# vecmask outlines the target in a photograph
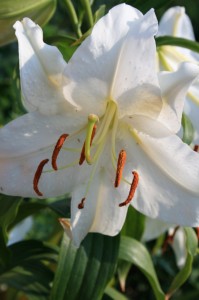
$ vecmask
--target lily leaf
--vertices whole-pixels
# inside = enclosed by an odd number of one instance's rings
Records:
[[[0,11],[0,45],[4,45],[11,42],[15,40],[13,25],[17,20],[20,20],[25,17],[29,17],[34,21],[42,26],[47,23],[52,16],[55,10],[56,6],[56,0],[1,0]]]
[[[186,48],[199,53],[199,43],[194,41],[182,38],[169,36],[161,36],[156,38],[156,43],[157,47],[159,47],[167,45],[173,46],[177,46],[181,47]]]
[[[155,296],[157,300],[164,300],[165,296],[161,288],[150,256],[146,248],[141,243],[134,239],[127,237],[122,236],[121,239],[119,254],[119,258],[132,263],[138,267],[144,274],[147,278],[154,292]]]
[[[197,237],[193,229],[188,227],[184,229],[186,237],[186,246],[187,254],[186,261],[184,266],[176,276],[171,284],[171,285],[167,294],[167,298],[165,299],[169,299],[174,292],[179,289],[179,288],[187,279],[190,275],[192,270],[192,267],[194,256],[196,253],[198,244]]]
[[[119,247],[119,236],[114,237],[110,237],[98,234],[89,234],[78,249],[74,246],[68,237],[64,233],[57,269],[50,299],[53,300],[57,299],[62,300],[66,300],[70,298],[70,300],[79,300],[77,299],[91,300],[100,299],[108,282],[109,282],[114,272],[117,260]]]
[[[189,145],[190,145],[193,140],[194,136],[194,129],[191,121],[186,114],[183,113],[182,118],[183,134],[182,141]]]
[[[131,206],[130,206],[128,210],[126,219],[124,225],[122,229],[122,235],[128,236],[134,238],[138,240],[140,240],[144,231],[145,227],[145,216],[136,210]]]
[[[13,221],[17,213],[19,206],[21,202],[21,198],[8,196],[2,195],[0,195],[0,242],[1,246],[0,257],[0,264],[5,265],[8,259],[9,253],[9,252],[7,248],[6,249],[6,244],[8,239],[7,232],[8,227]]]

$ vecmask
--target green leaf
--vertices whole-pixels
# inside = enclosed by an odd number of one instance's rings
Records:
[[[47,23],[52,16],[55,10],[56,6],[56,0],[1,0],[0,11],[0,45],[4,45],[16,39],[14,32],[13,25],[17,20],[20,20],[25,17],[29,17],[34,21],[42,26]]]
[[[120,285],[121,290],[124,292],[126,288],[126,280],[131,267],[132,263],[122,260],[119,260],[117,268],[118,278]]]
[[[51,296],[50,300],[68,300],[66,299],[75,300],[81,299],[88,300],[100,299],[102,296],[105,288],[112,276],[115,269],[119,247],[119,236],[114,237],[110,237],[98,234],[88,234],[78,249],[74,247],[72,243],[66,235],[64,235],[61,247],[60,255]]]
[[[173,46],[177,46],[189,49],[195,52],[198,52],[199,54],[199,43],[194,41],[182,38],[170,36],[161,36],[156,38],[156,43],[157,47],[159,47],[167,45]]]
[[[132,263],[136,265],[144,274],[147,278],[150,284],[153,289],[155,296],[157,300],[164,300],[165,296],[161,288],[150,256],[147,250],[141,243],[134,239],[127,237],[122,236],[121,239],[119,254],[119,258]]]
[[[182,120],[183,134],[182,141],[189,145],[192,143],[194,136],[194,129],[191,121],[185,113],[184,112],[182,116]]]
[[[105,290],[105,294],[109,296],[111,299],[116,300],[128,300],[128,298],[121,293],[117,291],[117,290],[112,287],[110,287],[108,286]]]
[[[186,227],[188,228],[184,228],[184,229],[186,236],[186,246],[187,254],[186,261],[184,266],[176,276],[171,284],[171,285],[167,294],[168,300],[174,292],[179,289],[179,288],[187,279],[190,275],[192,270],[192,266],[195,253],[196,255],[198,243],[197,237],[193,229]]]
[[[144,231],[145,225],[145,216],[136,210],[131,206],[129,206],[126,219],[123,227],[121,232],[123,236],[124,235],[127,236],[140,240]]]
[[[5,265],[7,261],[9,256],[9,252],[7,248],[6,249],[6,244],[8,239],[7,230],[9,225],[11,224],[15,217],[17,213],[19,206],[21,202],[21,198],[14,197],[2,195],[0,195],[0,246],[0,263],[1,265]]]
[[[102,5],[100,5],[100,6],[96,12],[95,11],[94,18],[94,23],[95,23],[101,18],[105,15],[106,9],[106,5],[104,4]]]

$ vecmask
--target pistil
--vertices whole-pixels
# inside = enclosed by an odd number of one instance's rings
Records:
[[[79,163],[79,165],[82,165],[85,160],[85,142],[84,142],[81,153]],[[96,132],[96,127],[97,129],[96,123],[93,128],[92,135],[91,136],[90,147],[92,144],[92,142]]]

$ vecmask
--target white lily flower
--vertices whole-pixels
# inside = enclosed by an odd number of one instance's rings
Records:
[[[14,25],[19,43],[19,50],[21,85],[25,106],[30,112],[0,129],[0,189],[4,194],[38,197],[52,197],[71,192],[71,225],[62,219],[59,221],[70,231],[75,244],[78,245],[88,232],[98,232],[112,236],[119,232],[124,222],[128,206],[130,202],[136,209],[153,218],[158,217],[169,222],[197,227],[199,223],[199,154],[191,150],[176,134],[180,127],[184,100],[188,87],[199,73],[199,68],[193,64],[185,63],[175,73],[161,74],[159,79],[156,72],[156,49],[154,37],[157,31],[157,19],[152,9],[145,15],[128,5],[122,4],[115,7],[95,25],[90,36],[84,41],[66,65],[57,48],[46,45],[42,39],[42,30],[30,20],[26,19]]]
[[[177,231],[176,229],[173,225],[163,222],[157,219],[155,220],[150,218],[146,218],[145,229],[142,239],[142,241],[147,242],[151,240],[155,239],[162,234],[167,231],[169,232],[169,236],[173,236],[172,241],[170,245],[172,248],[174,252],[176,260],[176,265],[177,263],[178,268],[182,268],[184,265],[186,261],[187,252],[186,247],[186,238],[185,233],[182,227],[177,228]]]
[[[195,39],[191,21],[185,12],[185,7],[173,7],[168,9],[162,17],[159,24],[158,36],[169,35],[171,36],[184,38],[195,41]],[[175,71],[182,62],[188,61],[199,65],[199,54],[195,52],[188,49],[182,47],[168,46],[161,46],[158,51],[159,62],[159,66],[161,70],[171,71]],[[195,130],[194,143],[197,144],[199,143],[199,77],[192,85],[189,89],[187,95],[187,101],[185,102],[185,106],[184,111],[190,118],[193,124]]]

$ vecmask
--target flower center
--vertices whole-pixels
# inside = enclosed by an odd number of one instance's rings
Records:
[[[117,104],[112,100],[108,100],[106,110],[103,116],[99,118],[96,114],[90,114],[88,117],[88,121],[87,126],[82,128],[77,132],[70,135],[65,133],[61,135],[56,144],[53,151],[51,161],[52,169],[43,171],[43,169],[50,159],[45,159],[41,161],[35,173],[33,181],[33,188],[37,195],[42,196],[43,195],[38,186],[42,173],[52,172],[62,170],[77,165],[81,166],[86,161],[88,165],[93,165],[90,174],[85,191],[82,199],[78,206],[79,209],[83,209],[92,182],[96,171],[97,165],[109,136],[111,135],[111,141],[110,146],[111,154],[110,152],[112,165],[116,172],[114,187],[118,188],[122,179],[126,184],[130,185],[130,190],[127,199],[118,205],[121,207],[129,204],[133,197],[137,187],[139,179],[138,173],[136,171],[132,171],[133,177],[132,183],[129,183],[122,175],[126,160],[126,152],[123,148],[119,153],[118,160],[117,157],[115,148],[116,138],[116,134],[118,126],[118,113]],[[61,150],[66,151],[77,151],[77,159],[69,164],[61,167],[57,165],[57,159]],[[79,133],[85,130],[86,128],[85,141],[81,149],[66,148],[64,144],[70,143],[70,138],[77,137]]]

